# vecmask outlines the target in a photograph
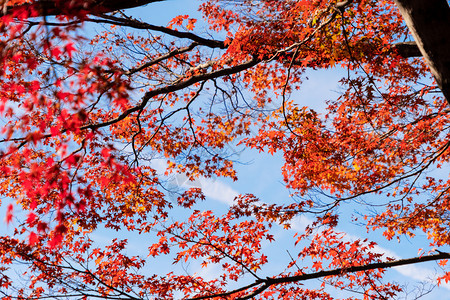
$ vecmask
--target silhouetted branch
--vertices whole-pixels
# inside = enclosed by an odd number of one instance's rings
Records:
[[[403,42],[397,43],[393,45],[393,49],[397,51],[398,54],[405,58],[414,57],[421,57],[422,55],[416,43],[412,41],[413,42]]]
[[[330,276],[336,276],[348,273],[352,273],[362,271],[367,271],[377,269],[384,269],[398,266],[414,264],[430,261],[434,261],[444,259],[450,259],[450,253],[442,252],[438,252],[438,254],[417,257],[406,259],[401,259],[356,266],[352,266],[345,268],[341,268],[313,273],[292,276],[273,278],[260,279],[248,285],[225,293],[202,296],[191,298],[189,300],[196,300],[211,299],[229,296],[260,285],[258,288],[244,296],[239,298],[234,298],[240,300],[251,299],[265,290],[274,285],[290,283],[295,283],[307,280],[322,278]]]

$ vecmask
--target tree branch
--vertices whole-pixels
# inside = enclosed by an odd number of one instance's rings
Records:
[[[95,0],[73,1],[68,2],[60,0],[40,0],[15,6],[9,6],[4,8],[0,15],[14,14],[15,11],[26,9],[26,10],[38,12],[38,16],[44,17],[42,16],[68,15],[81,9],[93,14],[104,13],[141,6],[154,2],[159,2],[165,0],[130,0],[126,1],[120,0]]]
[[[158,95],[165,94],[177,91],[190,86],[198,82],[212,79],[224,76],[231,75],[235,74],[250,68],[254,66],[261,61],[258,59],[254,58],[241,64],[227,68],[221,69],[208,73],[196,75],[190,77],[185,80],[182,80],[170,85],[159,88],[146,92],[142,98],[141,104],[140,104],[125,111],[120,115],[118,117],[102,123],[92,124],[87,125],[80,127],[80,130],[90,129],[94,130],[111,125],[120,121],[124,119],[131,114],[140,110],[144,108],[147,104],[150,99]]]
[[[260,279],[248,285],[235,290],[223,293],[191,298],[189,300],[195,300],[212,299],[222,297],[226,297],[260,285],[257,289],[240,298],[235,298],[242,300],[249,299],[254,297],[271,286],[281,284],[292,283],[296,283],[307,280],[322,278],[330,276],[336,276],[348,273],[378,269],[383,269],[406,265],[415,264],[429,261],[433,261],[445,259],[450,259],[450,253],[442,252],[438,252],[438,254],[417,257],[406,259],[401,259],[390,261],[373,263],[365,265],[346,267],[348,268],[341,268],[313,273],[292,276],[273,278]]]
[[[142,21],[131,18],[122,18],[114,16],[102,14],[97,17],[101,17],[103,19],[92,18],[85,20],[90,22],[99,23],[106,23],[114,25],[131,27],[137,29],[143,29],[161,32],[178,38],[185,39],[189,39],[202,45],[207,46],[211,48],[215,48],[226,49],[224,41],[208,39],[199,36],[190,32],[185,32],[172,29],[162,26],[153,25]]]
[[[416,57],[420,57],[423,55],[422,54],[414,41],[410,41],[412,42],[400,42],[392,45],[392,49],[393,49],[400,55],[405,58]]]

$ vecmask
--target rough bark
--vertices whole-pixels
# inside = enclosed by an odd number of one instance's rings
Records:
[[[449,3],[445,0],[395,0],[396,3],[420,51],[424,57],[439,87],[450,105],[450,10]]]

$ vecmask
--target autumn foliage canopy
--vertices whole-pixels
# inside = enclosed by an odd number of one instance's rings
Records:
[[[341,299],[332,292],[345,290],[358,299],[390,299],[404,292],[400,285],[382,279],[388,267],[436,260],[442,267],[434,282],[442,284],[450,281],[450,272],[445,266],[450,238],[450,184],[446,170],[450,159],[449,106],[423,57],[402,51],[402,45],[415,47],[413,40],[395,3],[387,0],[334,1],[328,0],[206,0],[198,2],[201,18],[179,15],[163,26],[133,16],[134,10],[119,11],[114,1],[4,1],[0,21],[0,111],[1,115],[0,202],[5,219],[0,238],[0,292],[5,299],[73,298],[78,299]],[[200,187],[170,185],[170,177],[182,174],[192,182],[200,178],[243,180],[236,171],[234,151],[242,150],[283,156],[282,177],[291,197],[284,199],[261,199],[251,194],[240,194],[226,210],[215,210]],[[385,257],[370,240],[348,239],[338,230],[340,213],[343,209],[357,209],[362,231],[379,231],[391,242],[425,232],[427,239],[421,254],[406,260]],[[299,99],[308,71],[323,69],[343,71],[336,98],[323,99],[327,109],[318,112]],[[278,253],[266,252],[266,244],[277,244],[279,232],[291,234],[294,220],[305,217],[313,221],[291,236],[295,252],[286,253],[280,243]],[[198,262],[205,270],[214,266],[214,277],[182,271],[175,266]],[[143,255],[130,255],[128,238],[138,235]],[[264,267],[282,255],[287,263],[275,271]],[[144,0],[145,9],[161,7]],[[164,162],[164,173],[155,166],[155,161]],[[107,231],[110,238],[106,242],[97,238]],[[305,281],[310,279],[320,280],[310,288]]]

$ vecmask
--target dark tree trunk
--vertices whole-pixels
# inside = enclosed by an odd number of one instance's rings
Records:
[[[414,38],[419,49],[430,68],[436,80],[439,87],[450,105],[450,8],[447,0],[395,0],[396,3],[406,23]]]

